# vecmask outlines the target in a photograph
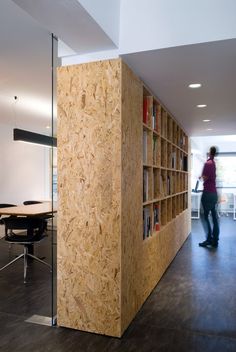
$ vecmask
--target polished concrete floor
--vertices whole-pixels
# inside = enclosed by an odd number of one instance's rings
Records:
[[[150,352],[154,351],[179,352],[236,352],[236,222],[229,217],[222,217],[220,221],[221,229],[219,247],[215,249],[200,248],[197,243],[205,239],[199,220],[193,220],[192,232],[161,280],[121,339],[112,338],[60,328],[53,328],[24,322],[23,315],[18,314],[18,309],[7,310],[4,306],[4,301],[0,303],[0,352],[21,351],[28,352],[32,351],[39,352],[53,351],[62,352]],[[6,283],[3,283],[3,291],[7,292]],[[44,305],[44,300],[38,297],[40,304]],[[13,304],[17,306],[17,300]]]

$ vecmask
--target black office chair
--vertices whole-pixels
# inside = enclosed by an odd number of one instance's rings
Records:
[[[48,226],[47,220],[53,217],[51,216],[53,215],[48,214],[50,215],[41,215],[36,218],[39,218],[43,220],[44,230],[47,230],[47,224]],[[23,204],[26,205],[38,204],[42,204],[42,202],[40,201],[30,200],[26,200],[28,201],[24,201]]]
[[[0,208],[4,208],[13,207],[17,205],[5,203],[0,203]],[[4,224],[1,218],[1,214],[0,216],[0,225],[3,225]]]
[[[5,226],[5,239],[6,243],[23,245],[24,249],[23,253],[18,256],[10,262],[1,268],[0,267],[0,272],[21,258],[25,259],[24,260],[24,283],[26,283],[26,279],[28,263],[28,259],[29,257],[51,268],[51,265],[32,254],[28,250],[29,246],[38,243],[46,237],[44,233],[44,227],[43,220],[38,218],[28,217],[10,217],[2,219]],[[17,233],[19,234],[14,233],[14,230],[26,230],[22,233]]]
[[[24,201],[23,204],[26,205],[37,204],[41,204],[42,202],[41,201],[29,200],[28,201]]]
[[[1,203],[0,204],[0,208],[12,207],[16,206],[15,204]],[[1,214],[0,217],[0,225],[4,225],[4,223],[1,217],[3,216]],[[9,215],[10,216],[4,215],[4,217],[13,217]],[[9,249],[11,246],[11,244],[9,244]],[[3,239],[2,237],[1,240]]]

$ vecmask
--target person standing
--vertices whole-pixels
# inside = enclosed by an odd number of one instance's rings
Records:
[[[218,247],[219,234],[219,230],[218,217],[216,209],[218,198],[216,187],[216,167],[215,163],[214,158],[216,154],[216,147],[212,146],[209,152],[209,157],[204,165],[201,177],[199,177],[203,179],[203,192],[201,200],[202,205],[203,209],[203,214],[202,221],[204,229],[206,233],[206,241],[199,243],[199,246],[204,247],[210,246],[214,248]],[[210,213],[212,217],[213,227],[212,226],[209,217]]]

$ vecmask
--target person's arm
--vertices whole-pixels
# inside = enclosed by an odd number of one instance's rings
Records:
[[[209,177],[209,167],[210,165],[206,162],[204,165],[202,173],[202,175],[198,178],[203,179],[203,181],[207,180]]]

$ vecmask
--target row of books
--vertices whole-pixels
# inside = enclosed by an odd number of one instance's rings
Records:
[[[151,219],[150,208],[148,207],[144,207],[143,210],[143,239],[147,238],[147,237],[151,236]]]
[[[157,103],[153,101],[153,97],[151,96],[144,96],[143,101],[143,122],[146,124],[150,125],[152,128],[153,129],[157,131],[158,129],[158,123],[160,123],[160,115],[161,111],[160,107]]]
[[[186,145],[186,139],[185,135],[182,135],[180,138],[179,144],[180,148],[185,149]]]
[[[188,157],[185,155],[181,155],[180,158],[180,163],[179,167],[180,165],[180,170],[184,171],[188,171]]]
[[[161,196],[168,196],[172,194],[172,179],[170,175],[167,175],[166,179],[163,175],[160,175],[160,192]]]
[[[166,166],[169,168],[171,168],[175,170],[179,167],[179,170],[186,171],[188,171],[188,157],[185,155],[180,155],[179,160],[179,165],[177,165],[177,161],[176,152],[172,152],[170,158],[171,156],[171,160],[168,161],[168,164],[170,164]]]
[[[155,179],[154,186],[154,198],[163,197],[171,195],[185,190],[185,189],[184,185],[188,182],[183,178],[179,179],[178,177],[176,180],[176,176],[172,177],[172,175],[168,173],[167,175],[161,174],[157,177],[153,179]],[[149,200],[149,180],[150,170],[147,169],[149,168],[144,168],[143,173],[143,202],[145,202]],[[158,182],[159,179],[159,184]]]
[[[149,207],[144,207],[143,210],[143,239],[144,239],[151,236],[152,232],[153,231],[158,231],[160,230],[159,217],[159,206],[158,204],[154,204],[153,209],[153,229],[152,228],[152,224],[151,213],[150,215],[151,208]]]
[[[163,197],[169,194],[170,194],[171,190],[170,181],[170,175],[166,181],[163,175],[160,175],[160,186],[155,190],[154,188],[154,194],[162,196]],[[145,202],[149,200],[149,173],[150,171],[146,168],[144,168],[143,171],[143,202]],[[153,186],[156,187],[156,184]],[[168,194],[166,193],[169,192]]]
[[[153,227],[155,231],[159,231],[160,230],[159,217],[159,206],[158,204],[154,204],[153,211],[153,222],[154,226]]]
[[[148,163],[148,133],[145,129],[143,132],[143,163],[146,164]],[[158,138],[157,136],[153,136],[153,151],[152,155],[153,159],[153,164],[156,165],[157,165],[158,161]]]
[[[161,126],[162,132],[162,134],[165,138],[168,134],[171,138],[173,132],[173,137],[175,141],[182,149],[186,149],[186,137],[182,132],[181,134],[179,128],[170,131],[169,128],[169,122],[167,125],[167,114],[165,113],[166,114],[166,118],[161,119],[161,107],[158,103],[154,101],[153,96],[144,96],[143,101],[143,122],[148,125],[152,127],[152,129],[158,131],[158,127]],[[178,134],[179,138],[176,138]]]
[[[148,132],[144,130],[143,133],[143,163],[146,164],[148,163]],[[153,151],[152,155],[153,161],[153,165],[157,165],[158,163],[158,152],[159,154],[158,145],[158,137],[154,136],[153,137]],[[188,171],[188,160],[187,156],[185,156],[181,155],[179,161],[179,169],[183,171]],[[171,164],[167,166],[171,168],[173,169],[177,169],[177,163],[176,152],[172,152],[170,158],[171,156]]]

